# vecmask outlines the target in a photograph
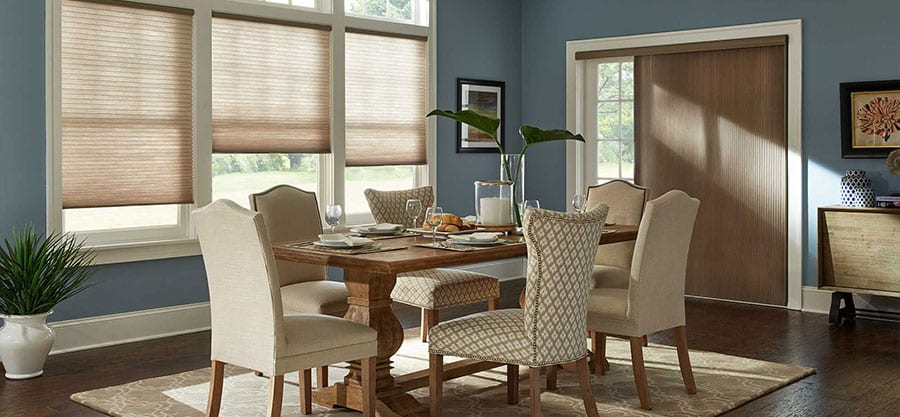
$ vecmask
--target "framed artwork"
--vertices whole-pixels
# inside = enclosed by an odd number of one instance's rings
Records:
[[[842,143],[842,158],[885,158],[892,150],[900,149],[900,80],[840,83]]]
[[[504,119],[505,101],[505,83],[500,81],[492,81],[457,78],[458,95],[457,110],[471,110],[483,115],[501,119],[501,123],[498,129],[498,138],[502,147],[505,143]],[[497,146],[490,137],[482,132],[461,123],[457,123],[457,153],[464,153],[474,152],[479,153],[499,153]]]

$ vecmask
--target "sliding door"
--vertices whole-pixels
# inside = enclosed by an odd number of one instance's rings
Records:
[[[637,183],[649,187],[654,198],[672,189],[680,189],[701,200],[689,261],[686,292],[691,295],[777,305],[787,305],[786,233],[786,46],[782,45],[642,55],[635,53],[635,134]]]

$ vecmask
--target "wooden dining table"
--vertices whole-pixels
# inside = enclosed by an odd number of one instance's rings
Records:
[[[455,251],[417,246],[417,244],[431,243],[431,237],[401,237],[377,241],[383,249],[394,249],[375,253],[351,254],[319,250],[289,242],[272,246],[275,258],[280,260],[342,268],[344,282],[347,288],[349,308],[344,318],[369,326],[377,331],[377,361],[375,383],[377,400],[376,413],[382,417],[407,416],[428,416],[428,409],[406,392],[428,385],[428,369],[403,375],[392,375],[391,370],[391,357],[399,351],[404,339],[404,333],[400,322],[391,307],[391,293],[399,273],[436,268],[456,266],[526,256],[527,252],[525,243],[511,243],[468,251]],[[362,390],[363,378],[359,361],[351,361],[348,367],[349,371],[343,382],[314,390],[313,401],[325,407],[339,406],[357,410],[362,410]],[[444,379],[448,380],[497,367],[503,364],[471,360],[464,360],[444,365]],[[617,225],[608,227],[599,243],[604,244],[635,240],[638,226]],[[519,236],[508,237],[521,241]]]

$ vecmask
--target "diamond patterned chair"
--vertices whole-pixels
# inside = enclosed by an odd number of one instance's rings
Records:
[[[439,268],[399,274],[391,296],[394,301],[420,308],[422,313],[421,340],[427,342],[429,329],[439,322],[439,309],[488,301],[488,310],[495,310],[499,303],[500,292],[499,279],[489,275],[455,269]],[[381,223],[410,224],[410,216],[405,212],[406,200],[417,199],[421,201],[424,209],[434,204],[433,187],[426,186],[417,188],[397,191],[381,191],[366,189],[364,193],[376,222]],[[419,219],[424,219],[424,211],[419,215]]]
[[[322,222],[315,193],[305,191],[289,185],[277,185],[265,191],[249,195],[250,209],[261,213],[266,222],[268,236],[272,242],[304,241],[317,239],[322,232]],[[326,267],[276,260],[284,310],[291,313],[312,313],[343,317],[348,309],[348,293],[344,284],[326,280]],[[317,386],[323,387],[328,385],[327,367],[317,368]]]
[[[636,185],[630,182],[622,180],[613,180],[603,184],[588,187],[586,207],[589,209],[601,203],[609,206],[608,223],[635,225],[640,224],[649,192],[648,188]],[[629,270],[634,250],[634,241],[603,245],[599,246],[592,275],[596,288],[627,288],[628,284]]]
[[[590,286],[590,274],[608,209],[605,205],[599,205],[587,213],[563,213],[539,209],[526,210],[524,222],[524,234],[528,252],[528,267],[524,309],[507,309],[478,313],[441,323],[432,328],[429,345],[431,417],[441,416],[441,405],[444,355],[483,360],[507,364],[508,403],[518,403],[518,384],[519,366],[530,367],[531,416],[541,415],[540,394],[540,369],[548,368],[548,388],[552,389],[555,382],[556,365],[575,362],[579,373],[582,397],[588,415],[597,416],[597,410],[590,387],[587,358],[589,354],[584,338],[587,310],[587,297]]]
[[[684,290],[687,260],[695,221],[700,202],[681,191],[673,190],[654,200],[648,202],[639,229],[627,288],[595,288],[589,292],[587,306],[587,329],[591,334],[595,355],[595,370],[602,375],[605,361],[605,335],[613,335],[630,339],[631,344],[632,366],[642,408],[648,410],[652,408],[642,355],[642,338],[648,334],[669,329],[675,329],[676,344],[681,372],[688,393],[695,394],[696,390],[687,348],[684,303]]]
[[[364,381],[374,381],[377,346],[377,332],[367,326],[339,318],[320,314],[292,314],[283,310],[279,277],[263,217],[258,213],[250,211],[229,200],[218,200],[193,213],[207,275],[210,298],[211,322],[211,379],[207,409],[207,417],[217,417],[220,411],[225,363],[261,371],[270,378],[268,417],[281,416],[285,373],[301,370],[300,396],[302,413],[309,414],[311,410],[310,368],[345,361],[360,360]],[[375,417],[375,384],[364,384],[361,401],[364,416]]]

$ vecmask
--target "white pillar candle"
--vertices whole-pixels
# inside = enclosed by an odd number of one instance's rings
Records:
[[[483,198],[479,200],[480,206],[481,223],[488,225],[504,225],[512,223],[511,217],[510,200],[505,198]]]

